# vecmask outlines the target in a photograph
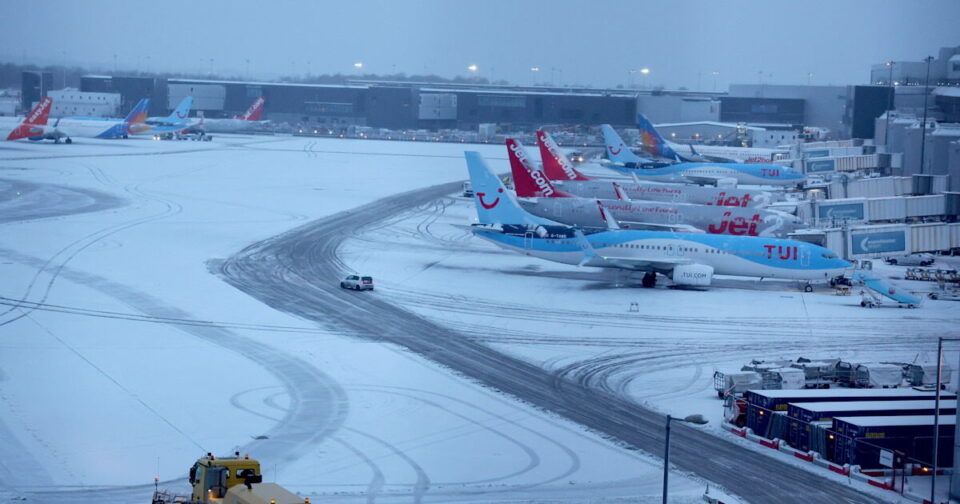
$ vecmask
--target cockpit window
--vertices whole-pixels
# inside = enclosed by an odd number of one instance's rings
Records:
[[[825,253],[821,254],[821,256],[826,259],[836,259],[839,257],[835,254],[829,253]]]

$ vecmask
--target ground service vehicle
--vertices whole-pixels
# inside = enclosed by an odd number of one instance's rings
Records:
[[[915,254],[911,254],[899,257],[889,257],[885,259],[888,264],[910,266],[927,266],[931,265],[935,262],[935,258],[933,255],[925,253],[917,253]]]
[[[340,288],[356,290],[374,290],[374,285],[372,277],[366,276],[350,275],[340,282]]]
[[[193,490],[188,501],[185,495],[177,495],[164,491],[155,491],[152,504],[292,504],[309,503],[309,498],[302,498],[274,483],[263,483],[259,462],[246,456],[241,458],[237,452],[234,457],[218,458],[209,453],[204,457],[198,459],[189,472],[189,481]]]

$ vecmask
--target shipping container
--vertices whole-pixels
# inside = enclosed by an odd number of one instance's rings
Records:
[[[860,363],[853,367],[852,377],[854,381],[852,386],[864,388],[894,388],[902,385],[904,380],[903,369],[901,366],[893,364],[875,363]]]
[[[790,403],[788,407],[789,438],[787,440],[790,446],[803,451],[811,450],[810,435],[813,429],[811,424],[817,422],[830,422],[836,417],[891,416],[932,415],[935,410],[935,400],[923,400],[827,402],[797,403]],[[956,415],[957,400],[941,400],[940,415]],[[828,453],[821,453],[826,457]]]
[[[804,371],[805,385],[808,388],[816,388],[822,386],[828,386],[836,379],[836,366],[839,360],[837,359],[822,361],[806,361],[794,363],[790,366]]]
[[[910,416],[834,417],[831,431],[836,436],[832,461],[838,464],[860,465],[864,469],[874,469],[884,467],[880,462],[880,450],[902,451],[906,456],[908,461],[918,462],[925,465],[931,465],[934,430],[934,415],[929,415]],[[956,415],[939,416],[939,440],[938,467],[953,467],[953,443]]]
[[[772,412],[787,412],[789,403],[856,401],[890,401],[930,399],[936,397],[933,391],[910,388],[888,389],[861,389],[835,388],[828,389],[774,390],[748,390],[744,394],[747,404],[747,424],[756,434],[764,436],[767,432],[768,418]],[[956,399],[956,394],[941,392],[941,399]]]
[[[910,363],[905,365],[905,377],[910,384],[916,386],[925,386],[929,385],[934,386],[937,382],[937,367],[936,363]],[[952,367],[946,363],[942,363],[940,373],[940,384],[947,384],[951,383],[952,377]]]

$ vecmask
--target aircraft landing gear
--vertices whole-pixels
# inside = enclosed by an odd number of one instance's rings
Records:
[[[72,139],[68,137],[67,139],[66,137],[65,143],[68,144],[72,144]]]
[[[807,283],[808,284],[805,284],[803,288],[804,292],[809,293],[813,291],[813,288],[811,284]]]
[[[656,284],[657,278],[656,273],[652,272],[648,272],[644,274],[641,283],[642,287],[647,288],[653,288]]]

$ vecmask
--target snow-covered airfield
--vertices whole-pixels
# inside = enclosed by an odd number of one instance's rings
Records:
[[[931,300],[918,310],[860,309],[857,297],[833,297],[826,288],[806,295],[790,283],[722,278],[708,291],[636,288],[628,277],[550,263],[502,251],[457,227],[474,219],[471,201],[455,196],[455,182],[466,178],[461,145],[270,137],[218,136],[213,142],[87,141],[69,146],[15,142],[0,145],[0,456],[0,496],[27,496],[30,502],[147,502],[155,474],[170,488],[185,490],[184,472],[203,453],[249,452],[263,461],[265,477],[320,501],[364,502],[621,501],[660,502],[661,461],[598,432],[569,421],[582,405],[551,409],[532,395],[523,401],[490,386],[498,377],[472,376],[419,346],[441,328],[486,350],[483,358],[517,359],[554,378],[556,389],[576,388],[679,416],[702,412],[721,448],[729,437],[720,432],[720,405],[711,387],[713,368],[737,366],[753,358],[842,357],[858,360],[906,360],[936,347],[936,337],[958,329],[956,303]],[[690,428],[677,426],[672,461],[693,472],[692,458],[711,459],[711,450],[689,440]],[[674,470],[670,502],[698,502],[709,480]],[[374,275],[378,290],[364,293],[341,292],[335,287],[340,271]],[[494,167],[507,171],[503,146],[476,146]],[[853,487],[853,502],[888,501],[894,497]],[[745,475],[730,467],[731,477],[776,481],[776,473]],[[406,332],[394,322],[412,319],[429,334]],[[821,477],[801,471],[812,489]],[[763,502],[762,496],[740,491],[748,501]]]

